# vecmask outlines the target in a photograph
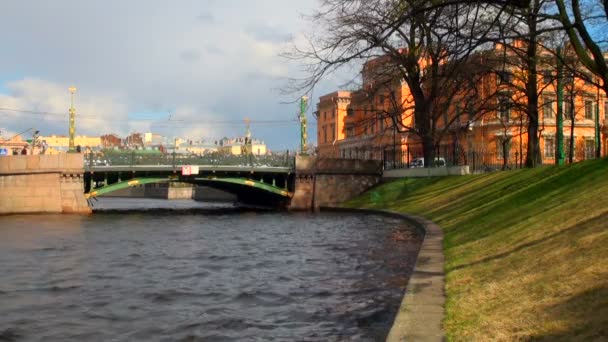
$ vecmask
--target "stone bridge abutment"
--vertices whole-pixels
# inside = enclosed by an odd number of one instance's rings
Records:
[[[83,179],[83,154],[73,154],[47,155],[24,155],[0,157],[0,214],[37,213],[91,213],[83,193],[84,186]]]
[[[381,161],[345,159],[331,159],[312,157],[300,156],[296,158],[296,163],[294,191],[289,208],[293,210],[313,210],[323,206],[330,206],[338,204],[353,198],[377,184],[381,181],[382,171]]]

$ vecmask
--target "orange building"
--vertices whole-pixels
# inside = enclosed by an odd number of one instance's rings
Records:
[[[527,146],[528,117],[525,113],[526,102],[523,90],[524,72],[513,61],[517,56],[498,44],[492,49],[478,53],[471,63],[491,63],[493,72],[480,77],[479,93],[473,109],[469,109],[471,102],[455,101],[448,111],[438,116],[437,130],[443,133],[437,145],[436,156],[447,159],[448,164],[474,164],[476,168],[494,166],[518,167],[524,163]],[[420,139],[412,133],[399,133],[392,120],[400,120],[403,127],[411,127],[413,123],[412,109],[401,104],[413,102],[407,84],[399,81],[385,81],[390,72],[379,72],[384,64],[381,57],[365,63],[362,72],[362,88],[355,91],[337,91],[320,97],[316,112],[317,128],[318,155],[322,157],[375,159],[391,160],[406,166],[413,158],[422,157]],[[564,79],[564,147],[566,162],[569,156],[571,136],[574,161],[595,158],[595,118],[599,114],[602,155],[607,155],[608,135],[608,98],[599,88],[580,78],[566,75]],[[554,164],[556,155],[557,103],[554,55],[544,50],[539,57],[538,87],[539,101],[538,105],[540,149],[543,164]],[[390,108],[401,108],[399,113],[392,113]],[[498,64],[505,65],[497,71]]]

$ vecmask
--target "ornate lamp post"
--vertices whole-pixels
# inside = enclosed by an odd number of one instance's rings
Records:
[[[74,94],[77,90],[76,87],[72,86],[68,88],[68,89],[71,95],[71,105],[69,109],[69,153],[74,153],[75,151],[74,141],[75,129],[75,114],[76,110],[74,106]]]
[[[307,122],[305,113],[306,113],[308,96],[302,96],[300,103],[300,111],[299,118],[301,125],[301,151],[300,151],[302,155],[306,155],[307,148],[306,144],[307,136]]]

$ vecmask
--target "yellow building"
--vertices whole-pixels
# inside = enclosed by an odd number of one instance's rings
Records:
[[[69,147],[69,137],[65,136],[59,136],[53,135],[51,136],[42,136],[38,138],[44,145],[44,143],[48,146],[47,150],[51,151],[52,150],[59,152],[67,151]],[[94,149],[101,148],[102,144],[101,137],[75,136],[74,139],[74,146],[81,146],[82,149]]]

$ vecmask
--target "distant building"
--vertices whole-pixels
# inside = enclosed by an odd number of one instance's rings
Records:
[[[26,141],[23,141],[20,135],[18,135],[11,138],[3,139],[5,138],[0,137],[0,149],[4,149],[8,155],[16,154],[20,154],[23,148],[28,148],[30,144]]]
[[[241,137],[237,138],[225,138],[221,139],[218,143],[217,151],[223,154],[240,155],[245,152],[246,144],[246,137]],[[255,155],[264,155],[268,153],[267,148],[264,142],[258,139],[253,138],[251,144],[251,153]]]
[[[42,136],[37,139],[46,147],[45,154],[54,154],[67,152],[69,149],[69,137],[65,136],[59,136],[54,135],[50,136]],[[80,146],[83,152],[89,150],[97,150],[102,148],[103,146],[101,137],[75,136],[74,139],[74,146]]]
[[[118,147],[122,146],[122,139],[115,134],[107,134],[101,136],[101,143],[103,148],[107,148]]]

